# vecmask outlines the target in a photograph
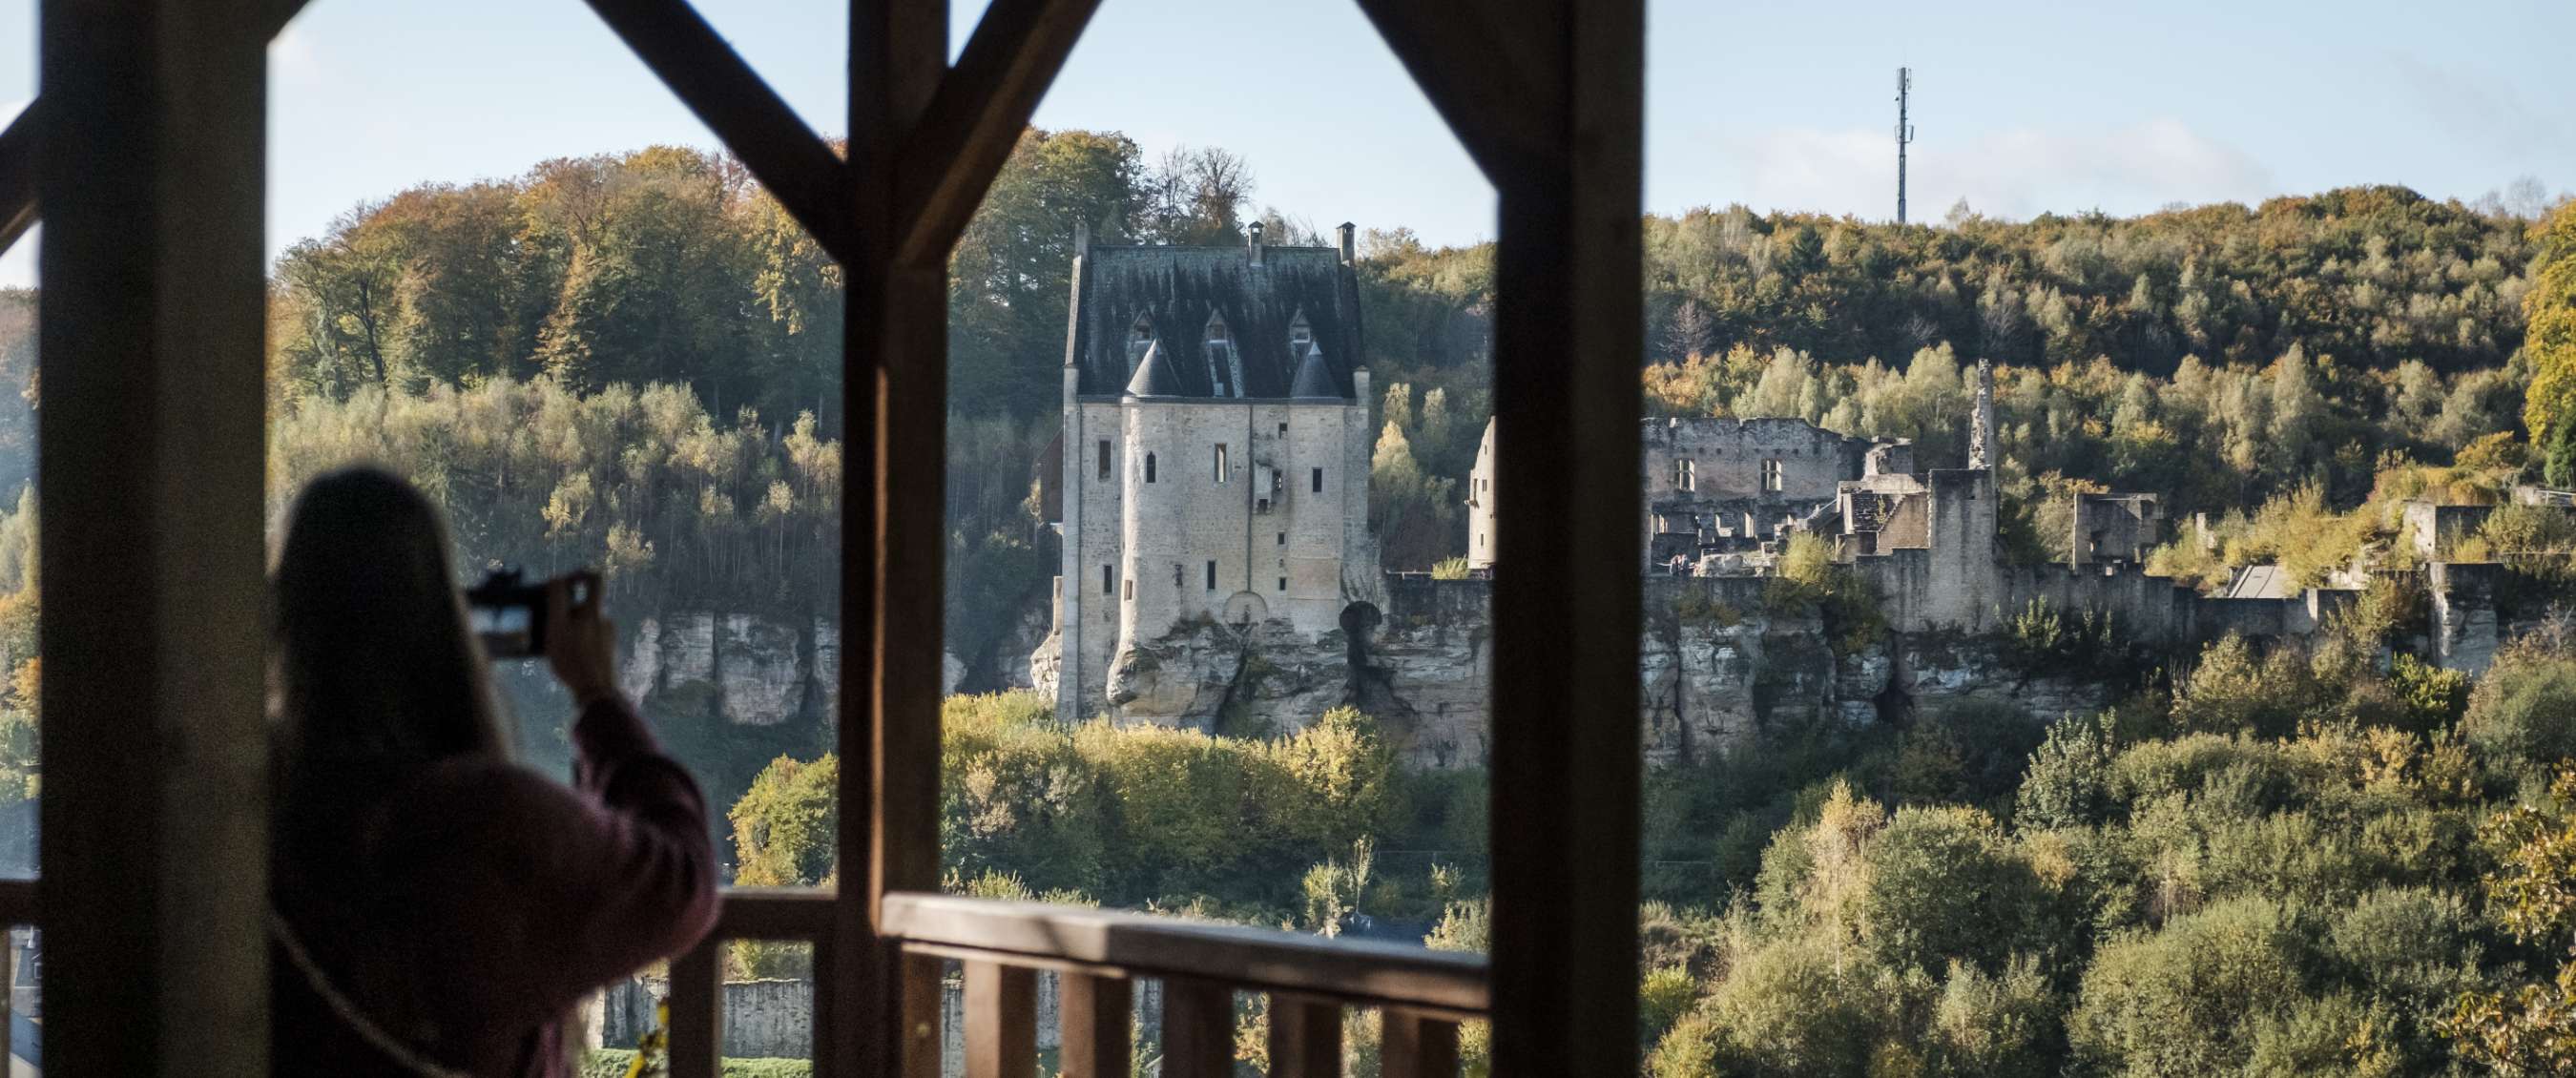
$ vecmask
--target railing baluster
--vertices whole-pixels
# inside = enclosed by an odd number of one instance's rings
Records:
[[[671,1078],[719,1078],[722,992],[720,955],[726,942],[711,936],[669,963],[669,1003],[668,1054]]]
[[[1234,1018],[1232,989],[1224,983],[1186,978],[1170,978],[1165,981],[1162,1033],[1164,1056],[1161,1078],[1228,1078],[1232,1074]]]
[[[1338,1078],[1341,1072],[1342,1008],[1336,1003],[1317,1001],[1285,993],[1272,993],[1269,1007],[1269,1078]]]
[[[0,1074],[14,1076],[15,1067],[12,1061],[15,1047],[13,1042],[14,990],[17,972],[16,953],[16,926],[0,926]]]
[[[1385,1078],[1455,1078],[1458,1071],[1458,1028],[1454,1022],[1401,1008],[1390,1007],[1382,1009],[1382,1073]]]
[[[944,991],[944,961],[934,956],[907,954],[900,958],[902,1025],[905,1038],[898,1064],[901,1078],[940,1078],[943,1062],[942,1004]]]
[[[1036,1068],[1036,984],[1033,970],[992,961],[965,962],[965,1071],[967,1078],[1033,1078]]]
[[[1059,1004],[1061,1078],[1128,1078],[1131,1070],[1132,985],[1124,978],[1067,972],[1060,975]]]

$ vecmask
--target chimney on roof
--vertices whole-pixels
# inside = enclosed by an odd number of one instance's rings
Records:
[[[1247,230],[1250,265],[1257,267],[1263,265],[1263,242],[1264,224],[1258,220],[1250,223]]]
[[[1354,264],[1355,260],[1355,225],[1347,221],[1335,227],[1341,262],[1346,265]]]

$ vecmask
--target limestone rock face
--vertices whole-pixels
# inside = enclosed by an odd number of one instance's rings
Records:
[[[827,619],[783,619],[765,615],[695,611],[666,611],[638,619],[629,630],[622,659],[621,686],[640,703],[677,707],[700,713],[706,708],[737,725],[771,725],[808,714],[827,721],[835,717],[839,652],[837,628]]]
[[[715,671],[724,718],[737,725],[771,725],[800,713],[809,681],[799,624],[750,615],[732,613],[719,621],[720,640],[714,651],[720,658]]]
[[[1774,611],[1765,606],[1765,580],[1749,578],[1654,579],[1648,583],[1640,642],[1638,717],[1647,761],[1658,766],[1684,762],[1747,743],[1759,732],[1905,722],[1961,706],[2012,706],[2043,720],[2107,707],[2112,691],[2089,681],[2017,673],[1990,638],[1946,632],[1888,633],[1837,648],[1838,634],[1813,611]],[[1348,704],[1372,714],[1407,766],[1432,768],[1484,766],[1490,749],[1491,622],[1489,581],[1388,577],[1380,603],[1352,602],[1338,631],[1306,635],[1279,618],[1238,626],[1197,619],[1116,657],[1104,697],[1083,702],[1083,715],[1236,734],[1274,734],[1298,730],[1332,707]],[[1038,641],[1028,659],[1029,684],[1052,696],[1062,671],[1057,639],[1052,634]]]

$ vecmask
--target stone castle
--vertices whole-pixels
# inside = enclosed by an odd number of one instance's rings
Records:
[[[1062,374],[1062,453],[1045,501],[1060,535],[1062,566],[1054,590],[1053,631],[1035,659],[1038,680],[1052,682],[1061,717],[1119,714],[1140,698],[1153,711],[1157,667],[1143,645],[1189,623],[1279,624],[1313,637],[1340,630],[1346,611],[1381,594],[1376,547],[1368,528],[1367,479],[1373,445],[1350,225],[1340,226],[1338,247],[1268,246],[1256,222],[1245,248],[1094,245],[1083,233],[1076,257],[1068,344]]]

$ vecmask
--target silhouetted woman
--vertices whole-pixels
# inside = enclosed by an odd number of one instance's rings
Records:
[[[578,707],[575,780],[571,788],[512,762],[479,642],[469,633],[439,514],[410,484],[376,469],[351,469],[315,478],[295,503],[274,580],[280,712],[272,856],[273,1051],[278,1075],[425,1075],[518,1078],[570,1074],[565,1020],[586,993],[698,941],[713,923],[715,883],[704,805],[693,780],[668,757],[615,684],[613,626],[599,615],[595,579],[581,603],[560,580],[548,586],[546,658]]]

